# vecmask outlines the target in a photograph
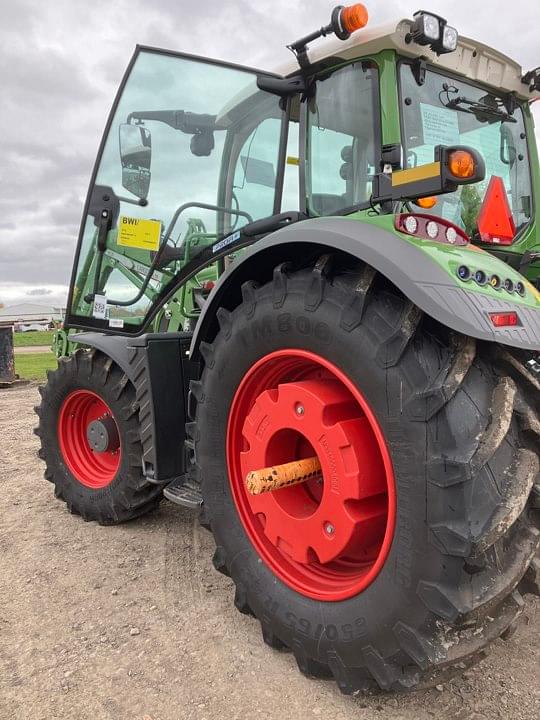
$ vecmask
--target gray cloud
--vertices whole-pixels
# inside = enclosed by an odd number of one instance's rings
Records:
[[[0,45],[1,116],[0,126],[0,300],[47,293],[54,302],[60,302],[68,282],[82,208],[99,141],[117,87],[136,43],[175,49],[269,69],[282,63],[290,56],[284,45],[324,23],[335,3],[327,0],[263,0],[208,0],[203,4],[172,0],[95,0],[90,4],[85,0],[19,0],[2,4],[2,41]],[[540,6],[528,0],[517,0],[511,4],[498,0],[456,3],[449,0],[432,0],[427,7],[447,17],[462,33],[498,48],[529,68],[538,64],[536,32],[540,21]],[[373,24],[411,15],[418,3],[400,1],[384,3],[367,0]]]

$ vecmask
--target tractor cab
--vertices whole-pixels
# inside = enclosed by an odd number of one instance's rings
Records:
[[[539,71],[527,74],[501,53],[461,36],[440,17],[424,12],[385,28],[364,27],[368,15],[354,6],[333,12],[331,24],[289,46],[295,57],[277,74],[147,47],[137,47],[113,107],[96,164],[83,219],[69,299],[68,326],[133,334],[148,329],[188,329],[194,326],[210,289],[235,253],[272,231],[301,219],[355,214],[367,222],[404,210],[429,216],[440,223],[419,222],[411,234],[435,240],[450,227],[474,243],[480,244],[535,282],[540,271],[535,207],[540,204],[535,138],[529,103],[538,95]],[[464,146],[478,155],[460,177],[440,177],[442,148]],[[322,34],[335,36],[309,50],[309,44]]]

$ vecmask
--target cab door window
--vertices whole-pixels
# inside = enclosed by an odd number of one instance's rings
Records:
[[[376,66],[367,62],[358,62],[347,66],[316,82],[314,94],[308,102],[307,115],[306,192],[308,210],[315,215],[330,215],[351,207],[368,204],[371,193],[373,176],[380,154],[377,73]]]
[[[89,195],[88,214],[84,219],[77,254],[77,265],[70,299],[69,322],[80,327],[112,327],[135,332],[145,321],[161,294],[195,255],[216,243],[231,230],[273,213],[282,113],[279,97],[259,90],[256,71],[206,60],[143,48],[138,49],[111,118]],[[112,207],[106,227],[102,221],[105,201]],[[100,308],[105,297],[106,314],[96,312],[94,298],[98,296]],[[234,193],[223,191],[234,186]],[[159,264],[153,265],[157,252]]]

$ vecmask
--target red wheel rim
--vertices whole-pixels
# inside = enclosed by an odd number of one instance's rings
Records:
[[[395,483],[391,459],[381,428],[362,393],[341,370],[324,358],[304,350],[288,349],[274,352],[260,359],[246,374],[236,392],[230,410],[227,433],[227,461],[232,494],[243,526],[262,559],[280,579],[299,593],[318,600],[339,601],[356,595],[368,587],[383,567],[393,539],[396,509]],[[317,454],[322,468],[322,478],[254,496],[247,491],[244,480],[248,471],[309,457]]]
[[[91,447],[87,437],[87,430],[90,423],[107,418],[112,420],[117,431],[116,421],[110,407],[94,392],[87,390],[76,390],[68,395],[61,406],[58,423],[58,434],[60,449],[64,460],[72,475],[84,486],[94,489],[102,488],[110,484],[118,472],[121,461],[121,446],[96,453]]]

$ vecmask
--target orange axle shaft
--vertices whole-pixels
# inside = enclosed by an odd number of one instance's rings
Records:
[[[256,495],[267,492],[301,483],[307,480],[321,476],[321,465],[317,456],[252,471],[247,474],[245,482],[248,490],[251,494]]]

